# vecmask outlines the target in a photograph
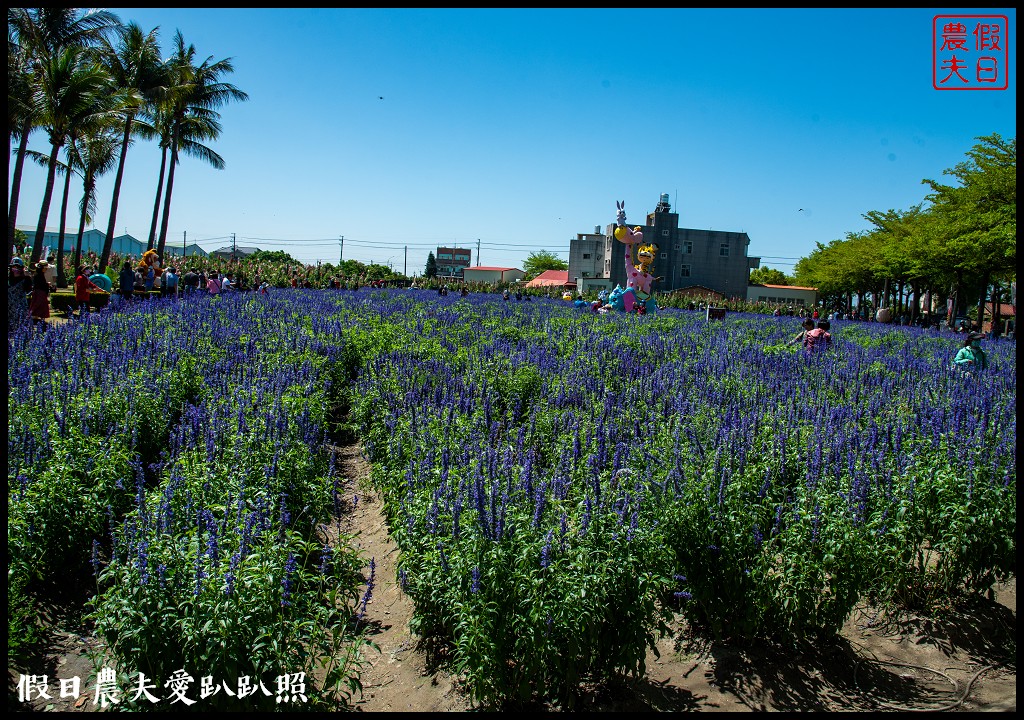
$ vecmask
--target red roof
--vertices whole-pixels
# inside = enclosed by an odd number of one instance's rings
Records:
[[[463,269],[465,270],[500,271],[505,271],[514,270],[517,268],[505,267],[479,266],[474,267],[470,267]]]
[[[1000,316],[1004,318],[1011,317],[1015,317],[1015,306],[1008,303],[999,303],[998,308]],[[986,314],[991,315],[993,311],[993,306],[991,302],[985,303],[985,310]]]
[[[527,283],[526,287],[563,286],[569,283],[568,270],[546,270]]]

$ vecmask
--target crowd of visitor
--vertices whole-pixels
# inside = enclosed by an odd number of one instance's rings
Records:
[[[347,276],[332,266],[300,266],[200,257],[176,258],[164,270],[144,265],[132,257],[122,258],[113,253],[109,269],[101,274],[97,255],[91,251],[73,274],[73,300],[69,305],[67,318],[84,317],[91,309],[108,303],[113,306],[154,296],[175,298],[197,294],[217,295],[252,290],[264,296],[276,288],[309,289],[323,288],[357,290],[361,287],[379,288],[395,286],[434,290],[441,296],[449,295],[450,283],[446,278],[416,278],[411,283],[403,278],[369,278],[365,275]],[[878,322],[870,307],[846,309],[750,302],[739,298],[725,299],[711,296],[683,297],[659,296],[659,305],[702,311],[710,307],[724,308],[729,311],[769,313],[776,317],[797,317],[802,319],[801,331],[787,343],[808,348],[831,346],[831,325],[849,321]],[[34,325],[44,327],[51,314],[50,294],[56,290],[54,267],[43,261],[29,268],[22,257],[15,255],[9,264],[8,283],[9,328],[19,327],[30,319]],[[982,350],[980,360],[973,356],[983,335],[961,319],[950,327],[940,317],[926,313],[901,313],[889,319],[890,324],[949,330],[966,335],[956,365],[973,369],[986,367]],[[562,297],[560,288],[528,288],[518,283],[500,289],[504,301],[531,299],[535,296]],[[465,297],[471,292],[496,292],[493,284],[457,282],[460,296]],[[593,302],[579,292],[580,299],[592,310],[600,310],[604,302],[599,299]],[[113,273],[119,262],[121,267],[114,280]]]

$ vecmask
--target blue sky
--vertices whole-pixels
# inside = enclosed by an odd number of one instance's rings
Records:
[[[615,200],[625,200],[628,221],[641,224],[665,192],[684,227],[747,232],[750,254],[787,273],[816,246],[869,227],[862,214],[872,210],[906,209],[926,198],[922,178],[942,179],[982,135],[1016,136],[1016,18],[1015,9],[560,9],[281,9],[114,8],[121,20],[160,30],[161,49],[169,56],[176,29],[196,48],[198,60],[232,58],[236,72],[225,78],[251,97],[221,108],[223,133],[211,146],[227,161],[223,171],[184,156],[176,173],[168,243],[197,242],[209,251],[231,243],[287,251],[302,262],[338,261],[344,236],[344,257],[421,274],[429,251],[441,245],[469,246],[482,264],[520,267],[530,252],[547,249],[567,260],[570,238],[615,220]],[[934,90],[933,17],[958,14],[1008,16],[1008,90],[960,91]],[[156,144],[140,140],[129,151],[115,228],[147,239],[159,166]],[[16,225],[35,229],[45,177],[40,168],[26,167]],[[99,180],[96,227],[106,230],[113,183],[113,172]],[[60,202],[55,196],[46,227],[58,227]],[[44,133],[35,132],[29,147],[48,151]]]

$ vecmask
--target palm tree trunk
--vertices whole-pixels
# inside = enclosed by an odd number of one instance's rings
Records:
[[[15,233],[20,191],[20,186],[31,123],[26,120],[21,129],[18,150],[11,185],[11,194],[9,204],[8,222],[9,226],[9,240],[6,252],[8,265],[11,259],[12,248],[15,240]]]
[[[61,206],[57,256],[57,271],[56,280],[57,286],[63,288],[68,286],[67,279],[64,269],[64,261],[65,253],[64,249],[65,235],[65,227],[70,190],[70,184],[72,172],[70,166],[70,157],[65,173],[65,179],[63,191],[63,197]]]
[[[162,193],[164,177],[166,169],[167,149],[165,146],[162,150],[161,163],[158,180],[158,186],[154,206],[149,237],[147,245],[147,249],[153,249],[155,244],[156,238],[157,223],[159,215],[161,197]]]
[[[108,224],[101,255],[99,272],[104,273],[107,267],[111,250],[119,198],[119,194],[123,176],[125,160],[129,144],[133,115],[129,115],[126,121],[114,187],[110,214],[108,220]]]
[[[170,155],[170,165],[167,175],[167,182],[161,227],[157,249],[157,253],[162,262],[165,245],[169,219],[169,212],[173,187],[173,182],[177,160],[178,133],[176,129],[173,134]]]
[[[77,269],[81,265],[82,243],[86,221],[86,211],[93,189],[94,182],[91,171],[87,171],[83,186],[83,204],[78,231],[74,261],[74,267]]]
[[[36,233],[33,242],[33,248],[30,260],[31,265],[37,263],[41,256],[45,230],[45,226],[48,216],[54,183],[58,151],[60,146],[56,143],[52,143],[52,148],[48,164],[47,178]]]

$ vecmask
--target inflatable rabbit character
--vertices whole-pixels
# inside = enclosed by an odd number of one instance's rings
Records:
[[[625,312],[632,312],[635,302],[644,303],[647,311],[654,311],[656,307],[651,288],[655,278],[647,271],[653,261],[656,245],[643,246],[643,235],[639,226],[631,230],[625,223],[624,201],[620,202],[616,201],[617,214],[614,235],[616,239],[625,244],[625,266],[627,281],[627,288],[622,298]],[[633,247],[641,247],[640,264],[634,264]]]
[[[643,241],[643,237],[639,225],[631,230],[625,223],[625,218],[624,201],[620,202],[616,201],[617,214],[616,219],[616,227],[614,231],[614,235],[616,239],[629,245],[633,245]]]

